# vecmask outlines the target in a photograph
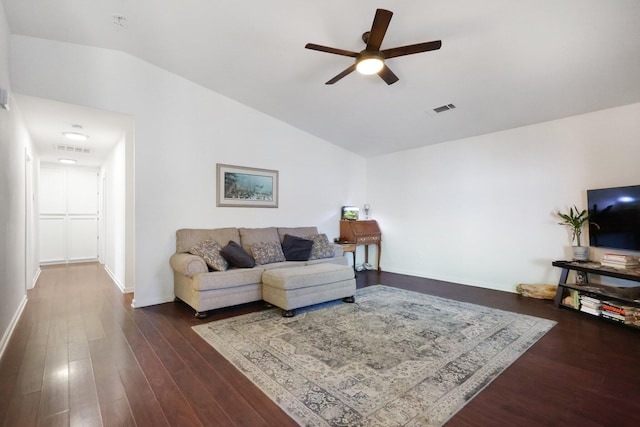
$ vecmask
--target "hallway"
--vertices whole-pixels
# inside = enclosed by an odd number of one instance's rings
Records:
[[[132,294],[122,294],[98,262],[43,267],[36,287],[28,293],[28,303],[0,364],[0,426],[161,426],[165,425],[186,426],[218,425],[239,426],[295,425],[290,419],[229,365],[216,373],[200,355],[209,355],[208,359],[227,364],[191,331],[190,325],[201,323],[184,304],[166,304],[155,307],[174,312],[175,325],[165,316],[154,312],[154,308],[133,310],[130,306]],[[254,311],[262,307],[260,303],[221,311],[219,315]],[[270,422],[266,422],[258,411],[267,411]],[[195,349],[181,333],[195,339]],[[222,408],[223,403],[233,414],[232,420]],[[200,378],[208,370],[206,385]],[[248,387],[240,394],[238,387]],[[226,380],[236,383],[232,387]]]

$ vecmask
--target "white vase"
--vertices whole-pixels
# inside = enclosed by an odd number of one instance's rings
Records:
[[[573,260],[576,261],[588,261],[589,259],[589,247],[587,246],[574,246],[572,247],[573,251]]]

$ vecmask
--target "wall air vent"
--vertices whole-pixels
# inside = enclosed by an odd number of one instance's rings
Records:
[[[55,147],[56,151],[64,152],[69,153],[89,154],[93,151],[89,148],[77,146],[70,145],[57,144]]]
[[[441,113],[456,108],[454,104],[447,104],[433,109],[434,112],[437,113]]]

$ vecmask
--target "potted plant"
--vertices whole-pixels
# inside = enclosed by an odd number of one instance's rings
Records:
[[[589,246],[582,247],[581,242],[581,235],[584,224],[588,221],[589,217],[587,210],[585,209],[580,212],[575,205],[566,213],[558,212],[557,215],[561,217],[563,221],[557,224],[569,227],[572,233],[571,243],[575,240],[576,244],[573,248],[573,259],[576,261],[589,261]]]

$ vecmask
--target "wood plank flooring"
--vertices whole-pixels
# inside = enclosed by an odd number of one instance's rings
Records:
[[[194,318],[192,309],[180,302],[138,309],[130,308],[131,295],[122,295],[98,263],[44,267],[35,289],[29,291],[27,305],[0,363],[0,425],[8,426],[297,426],[294,422],[239,372],[191,330],[191,325],[264,309],[260,302],[215,311],[204,321]],[[502,309],[557,320],[557,325],[450,420],[446,426],[635,426],[640,424],[640,331],[632,330],[552,306],[551,302],[524,298],[514,294],[383,272],[366,271],[357,273],[358,287],[383,284]]]

